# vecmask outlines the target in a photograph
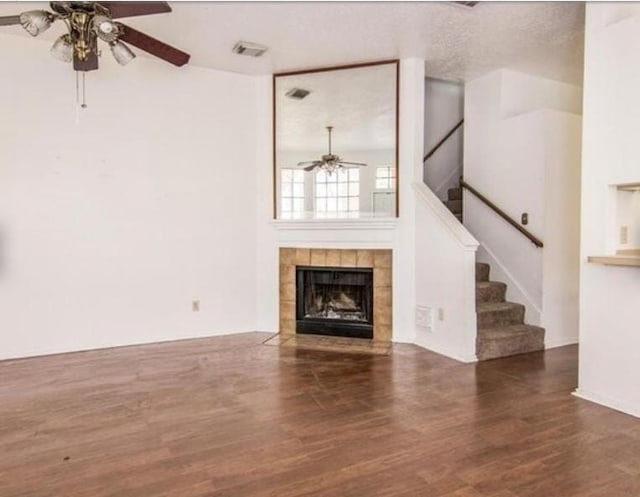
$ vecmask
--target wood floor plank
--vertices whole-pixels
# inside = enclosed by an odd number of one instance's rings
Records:
[[[262,344],[270,335],[255,333],[0,362],[0,497],[322,497],[326,496],[383,497],[425,496],[434,497],[637,497],[640,493],[640,422],[636,419],[571,396],[577,380],[577,346],[474,364],[461,364],[411,345],[395,345],[390,355],[347,354]]]

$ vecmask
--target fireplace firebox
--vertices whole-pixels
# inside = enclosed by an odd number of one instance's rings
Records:
[[[348,268],[296,266],[296,333],[325,335],[373,339],[373,270],[369,268]]]

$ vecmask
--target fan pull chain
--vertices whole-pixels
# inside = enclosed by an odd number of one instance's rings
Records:
[[[87,107],[86,100],[86,82],[85,78],[86,76],[86,72],[82,72],[82,102],[81,106],[82,108],[86,108]]]
[[[85,80],[86,72],[76,71],[76,105],[82,108],[87,108],[86,99],[86,78]],[[80,101],[80,83],[81,83],[82,87],[82,101]],[[81,80],[80,82],[80,73],[82,73]]]
[[[79,93],[79,76],[78,71],[75,72],[76,94],[76,104],[75,108],[76,112],[76,116],[75,121],[76,125],[80,125],[80,114]]]

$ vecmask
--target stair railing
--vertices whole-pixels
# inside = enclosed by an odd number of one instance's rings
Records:
[[[434,147],[425,155],[423,159],[423,163],[427,161],[456,131],[459,128],[463,125],[465,119],[461,119]]]
[[[524,228],[501,209],[461,178],[460,182],[460,186],[471,193],[518,231],[531,241],[537,248],[543,248],[543,242]]]

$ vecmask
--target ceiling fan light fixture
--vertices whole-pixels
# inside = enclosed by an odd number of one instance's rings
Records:
[[[65,34],[58,38],[54,43],[50,51],[53,56],[58,59],[64,62],[71,62],[73,59],[74,47],[71,38],[69,34]]]
[[[339,169],[344,168],[363,167],[368,165],[366,163],[358,162],[346,161],[336,154],[332,154],[332,140],[331,138],[333,126],[326,126],[328,134],[328,153],[321,155],[321,160],[305,161],[299,162],[296,166],[304,168],[304,170],[308,172],[317,169],[323,170],[327,172],[327,174],[331,175]]]
[[[136,56],[135,54],[127,45],[120,41],[115,41],[110,43],[111,52],[116,61],[121,65],[126,65],[133,60]]]
[[[118,24],[108,17],[103,15],[95,15],[92,22],[95,34],[103,41],[110,43],[116,41],[121,32]]]
[[[183,66],[189,62],[190,54],[176,48],[113,19],[171,12],[169,4],[163,1],[125,2],[92,2],[82,1],[60,2],[49,2],[50,11],[44,10],[30,10],[19,14],[7,16],[0,15],[0,28],[4,26],[20,25],[32,36],[37,36],[44,32],[57,20],[65,24],[67,37],[60,37],[61,33],[51,37],[52,45],[50,49],[54,57],[67,62],[71,56],[74,71],[84,73],[99,69],[100,44],[102,40],[110,46],[113,56],[120,65],[125,65],[135,58],[135,54],[129,47],[136,47],[156,57],[176,66]]]
[[[48,29],[51,25],[55,18],[52,14],[46,11],[38,10],[30,11],[20,14],[20,23],[25,30],[32,36],[37,36]]]

